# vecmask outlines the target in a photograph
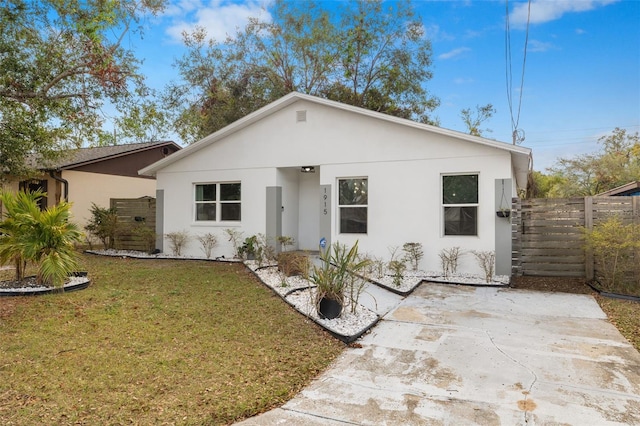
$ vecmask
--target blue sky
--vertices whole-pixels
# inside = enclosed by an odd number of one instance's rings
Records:
[[[522,145],[533,149],[534,169],[543,171],[558,159],[598,150],[597,139],[619,126],[633,132],[640,131],[640,0],[532,0],[524,81],[520,92],[528,6],[526,1],[509,1],[509,15],[511,51],[512,101],[514,121],[521,98],[519,125],[526,137]],[[427,85],[428,90],[442,101],[435,113],[444,128],[466,131],[460,116],[461,109],[492,103],[498,112],[483,126],[493,131],[485,133],[485,137],[507,142],[512,142],[512,122],[507,93],[505,41],[506,1],[439,1],[413,0],[416,12],[420,15],[433,48],[434,77]],[[243,27],[249,16],[269,17],[264,1],[182,0],[172,1],[162,16],[147,21],[144,40],[131,39],[131,45],[139,58],[145,60],[142,70],[151,86],[160,89],[177,75],[171,63],[184,52],[180,39],[180,31],[192,29],[196,24],[207,28],[209,34],[220,40],[237,27]],[[326,2],[329,8],[336,3]]]

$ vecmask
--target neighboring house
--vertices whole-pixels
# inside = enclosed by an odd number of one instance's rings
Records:
[[[640,196],[640,181],[635,181],[612,189],[602,193],[596,195],[598,196]]]
[[[110,198],[136,198],[146,196],[155,196],[155,181],[152,177],[138,175],[137,171],[181,149],[176,143],[169,141],[151,142],[77,149],[71,151],[63,158],[52,164],[36,164],[37,168],[42,171],[42,175],[27,181],[15,181],[5,184],[3,188],[12,190],[25,189],[35,190],[40,189],[47,193],[47,197],[41,200],[41,207],[52,206],[65,199],[73,204],[71,210],[74,221],[83,227],[91,217],[90,210],[92,203],[105,208],[110,207]]]
[[[184,149],[141,170],[140,174],[157,177],[157,230],[160,235],[178,231],[188,231],[193,239],[183,252],[187,255],[202,255],[195,236],[210,233],[217,235],[219,244],[214,255],[233,256],[233,250],[224,232],[227,227],[243,232],[244,237],[262,233],[272,242],[280,235],[294,237],[299,250],[316,250],[337,241],[350,245],[358,239],[360,252],[389,260],[389,248],[409,242],[422,242],[425,256],[420,266],[426,270],[440,270],[439,254],[442,249],[457,246],[464,250],[496,250],[499,274],[511,274],[511,227],[509,219],[496,217],[501,208],[510,209],[512,196],[525,189],[531,162],[531,149],[460,133],[294,92],[210,135]],[[469,254],[461,259],[460,272],[480,272],[475,257]]]

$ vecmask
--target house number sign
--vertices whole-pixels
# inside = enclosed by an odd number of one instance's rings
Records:
[[[331,204],[332,199],[331,192],[331,185],[320,185],[320,201],[319,205],[320,209],[319,231],[320,243],[322,249],[331,245],[331,213],[332,209]]]

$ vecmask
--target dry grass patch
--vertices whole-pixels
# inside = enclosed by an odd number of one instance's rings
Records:
[[[597,301],[609,319],[611,323],[615,325],[623,336],[640,352],[640,303],[627,300],[613,299],[600,296],[595,296]]]
[[[4,425],[57,424],[226,424],[277,406],[289,399],[330,363],[341,352],[343,345],[298,314],[263,286],[241,265],[193,261],[140,260],[83,256],[84,267],[89,271],[92,285],[86,290],[64,294],[24,298],[17,304],[9,298],[0,298],[0,305],[11,303],[11,310],[0,317],[2,344],[0,348],[0,423]]]

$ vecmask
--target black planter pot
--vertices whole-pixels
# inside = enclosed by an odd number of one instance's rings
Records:
[[[510,217],[510,211],[508,210],[501,210],[496,212],[497,216],[502,218],[506,218]]]
[[[343,308],[342,304],[338,301],[333,299],[326,298],[322,298],[319,303],[318,311],[319,315],[322,319],[333,319],[339,317],[341,313]]]

